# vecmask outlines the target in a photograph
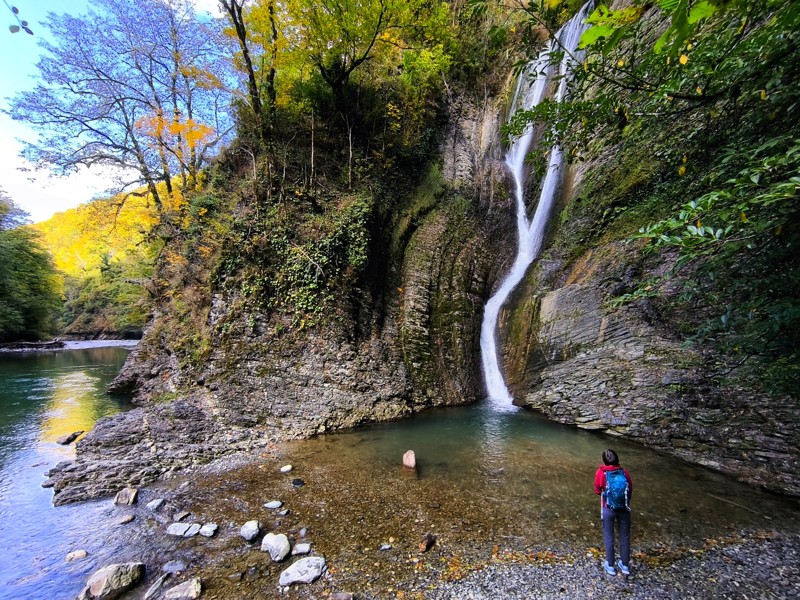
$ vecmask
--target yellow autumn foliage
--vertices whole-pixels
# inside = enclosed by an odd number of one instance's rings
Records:
[[[51,219],[30,226],[41,234],[42,242],[53,257],[57,269],[68,275],[79,277],[99,270],[104,257],[112,257],[119,261],[129,255],[140,254],[147,235],[158,221],[158,213],[146,197],[133,195],[123,200],[121,196],[92,201],[55,215]]]

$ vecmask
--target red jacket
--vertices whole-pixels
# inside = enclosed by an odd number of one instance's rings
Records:
[[[615,470],[621,468],[619,465],[601,465],[596,472],[594,482],[594,490],[596,495],[601,495],[601,500],[603,507],[605,507],[605,500],[601,494],[606,485],[606,472]],[[629,501],[632,496],[633,487],[631,478],[627,470],[623,468],[623,471],[628,483],[628,488],[629,492],[628,495]]]

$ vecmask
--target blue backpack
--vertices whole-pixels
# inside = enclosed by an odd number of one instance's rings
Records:
[[[629,489],[627,479],[622,468],[605,472],[606,480],[606,484],[603,495],[607,507],[614,510],[623,509],[628,509]]]

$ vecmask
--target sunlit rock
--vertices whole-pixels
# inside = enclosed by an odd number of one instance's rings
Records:
[[[240,530],[240,534],[246,541],[250,542],[254,540],[259,534],[261,529],[261,524],[256,520],[252,520],[247,522],[242,526]]]
[[[122,564],[113,564],[100,569],[90,576],[85,587],[79,595],[77,600],[108,600],[116,598],[136,584],[144,575],[145,567],[144,563],[124,563]]]
[[[191,523],[172,523],[167,529],[167,534],[175,536],[185,536],[188,531],[192,525]]]
[[[274,562],[280,562],[288,556],[291,550],[290,544],[285,534],[281,534],[267,533],[262,542],[261,549],[263,551],[269,552],[270,556]]]
[[[63,445],[67,445],[71,443],[77,439],[85,431],[81,430],[57,438],[56,443]]]
[[[305,542],[297,543],[293,548],[291,554],[294,555],[308,555],[311,551],[311,543]]]
[[[118,505],[132,505],[136,503],[137,498],[138,494],[138,490],[134,488],[126,487],[121,490],[116,494],[115,498],[114,503]]]
[[[402,461],[404,467],[411,469],[416,469],[416,458],[414,450],[409,450],[404,453]]]
[[[326,568],[325,558],[315,556],[301,559],[294,563],[280,574],[279,581],[279,586],[288,586],[297,583],[310,583],[314,581],[322,575]]]
[[[192,600],[200,597],[202,592],[201,580],[198,578],[194,578],[185,582],[166,591],[163,597],[167,600]]]

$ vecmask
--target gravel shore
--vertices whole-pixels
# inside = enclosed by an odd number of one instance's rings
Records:
[[[601,569],[599,560],[594,557],[579,558],[570,564],[547,564],[543,565],[514,563],[490,565],[457,581],[440,583],[423,593],[427,600],[459,600],[575,598],[609,599],[616,598],[651,599],[779,599],[800,598],[800,535],[774,533],[745,533],[739,540],[720,541],[716,546],[694,551],[684,556],[644,557],[644,561],[633,565],[631,577],[606,575]]]

